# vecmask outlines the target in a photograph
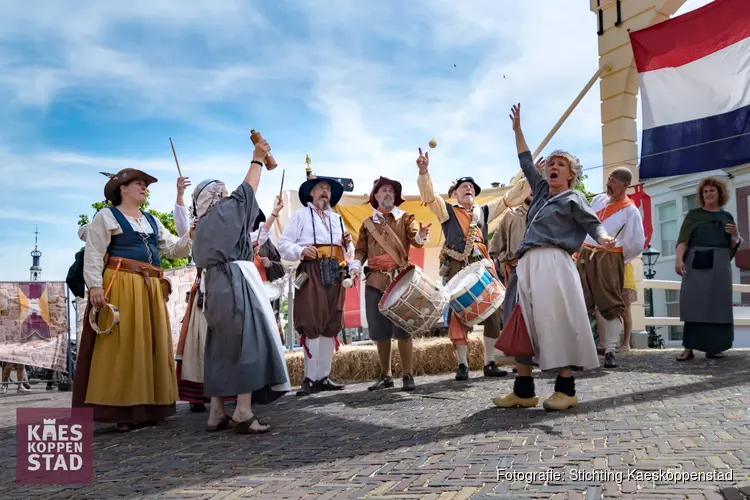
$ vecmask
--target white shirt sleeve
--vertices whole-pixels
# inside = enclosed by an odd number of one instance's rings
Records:
[[[627,221],[621,235],[618,236],[617,241],[622,245],[624,261],[625,265],[642,253],[645,243],[645,237],[641,215],[639,210],[635,206],[626,207],[626,213]]]
[[[84,279],[89,289],[103,287],[104,257],[107,252],[112,236],[114,232],[120,232],[120,227],[112,215],[110,210],[105,208],[97,213],[91,222],[86,226],[85,235],[86,241],[84,263]]]
[[[257,235],[259,246],[262,246],[269,239],[270,235],[270,233],[266,228],[265,224],[261,224]]]
[[[188,232],[178,238],[172,234],[166,229],[158,218],[154,217],[157,225],[158,233],[158,237],[157,248],[159,253],[171,258],[183,258],[188,256],[192,249],[192,241]]]
[[[301,255],[305,247],[297,244],[301,235],[302,227],[299,214],[304,211],[297,211],[292,216],[287,223],[285,228],[278,241],[277,248],[283,260],[293,262],[301,259]]]
[[[179,236],[181,237],[188,233],[190,228],[189,214],[186,206],[182,205],[175,204],[173,213],[175,226]]]

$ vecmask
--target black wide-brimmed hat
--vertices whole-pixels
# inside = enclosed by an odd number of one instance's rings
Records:
[[[378,202],[375,195],[382,186],[390,184],[393,187],[395,195],[394,204],[397,208],[405,201],[402,197],[402,186],[400,182],[381,176],[374,183],[369,199],[369,203],[376,209],[378,208]]]
[[[466,182],[469,182],[474,186],[475,196],[479,196],[481,190],[480,186],[476,183],[472,177],[461,177],[454,182],[453,186],[449,189],[448,196],[452,197],[454,191],[462,184]]]
[[[266,222],[266,217],[262,210],[259,209],[259,213],[255,220],[253,228],[253,232],[258,230],[258,229],[262,223]]]
[[[344,187],[338,180],[327,177],[318,177],[314,176],[307,179],[299,188],[299,198],[302,205],[306,205],[308,202],[312,202],[311,192],[316,185],[321,182],[325,182],[329,184],[331,189],[331,193],[330,206],[333,207],[339,202],[344,192]]]

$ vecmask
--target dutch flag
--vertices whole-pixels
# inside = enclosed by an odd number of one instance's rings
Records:
[[[640,172],[641,179],[688,174],[732,167],[750,162],[750,0],[716,0],[704,7],[630,34],[631,43],[640,80],[643,125]]]

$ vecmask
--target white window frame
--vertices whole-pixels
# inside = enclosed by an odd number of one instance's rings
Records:
[[[656,205],[657,223],[659,227],[659,236],[661,257],[665,259],[673,259],[675,251],[676,244],[671,246],[664,244],[663,224],[671,222],[675,223],[677,232],[679,232],[681,218],[681,214],[677,206],[677,200],[672,200]],[[675,210],[675,215],[673,219],[661,220],[661,208],[672,204]],[[675,240],[679,235],[675,234]]]

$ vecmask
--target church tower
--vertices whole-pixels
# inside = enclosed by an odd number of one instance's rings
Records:
[[[41,277],[42,269],[40,263],[42,252],[38,248],[38,224],[35,231],[35,249],[31,252],[32,260],[32,265],[30,268],[30,281],[35,282],[41,281]]]

